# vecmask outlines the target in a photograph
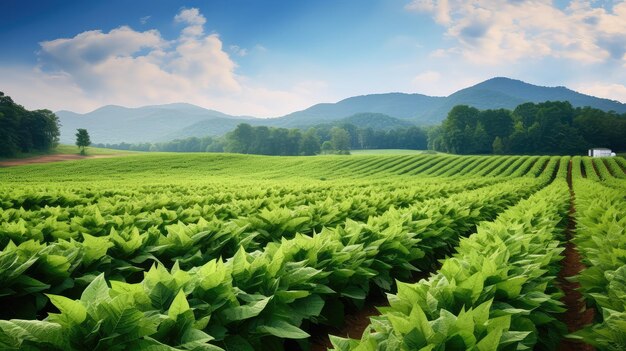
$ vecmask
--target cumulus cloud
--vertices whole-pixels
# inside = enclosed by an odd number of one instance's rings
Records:
[[[584,63],[594,63],[609,60],[621,60],[626,50],[626,1],[615,2],[612,6],[598,7],[589,2],[575,0],[563,9],[556,7],[551,0],[520,1],[492,0],[467,1],[461,0],[415,0],[406,6],[407,10],[430,14],[437,23],[445,27],[447,36],[455,41],[454,48],[466,58],[476,63],[490,64],[548,57],[569,59]]]
[[[204,29],[204,25],[206,22],[206,18],[201,14],[197,8],[193,8],[189,9],[183,9],[180,13],[175,16],[175,21],[181,23],[189,25],[183,29],[183,34],[189,36],[199,36],[203,34]]]
[[[234,72],[236,65],[222,49],[222,42],[216,34],[203,35],[204,17],[195,9],[185,9],[175,17],[175,21],[187,24],[178,40],[171,41],[165,40],[157,30],[138,32],[124,25],[107,33],[97,30],[80,33],[74,37],[42,42],[40,56],[42,69],[51,74],[64,73],[71,77],[78,86],[95,95],[113,97],[123,102],[140,94],[145,98],[157,100],[160,96],[169,97],[177,96],[181,92],[226,93],[239,91],[240,87]]]
[[[40,43],[41,47],[40,55],[41,68],[51,74],[67,74],[73,78],[79,86],[89,89],[97,89],[110,78],[105,70],[109,67],[114,66],[116,62],[123,62],[134,61],[138,63],[145,62],[145,56],[132,56],[145,49],[151,52],[160,52],[167,44],[158,31],[152,30],[141,32],[137,32],[128,27],[124,26],[105,33],[98,30],[83,32],[70,39],[63,38]],[[114,76],[116,72],[111,72]]]
[[[19,101],[27,101],[31,108],[68,109],[83,112],[108,104],[135,106],[176,102],[188,102],[234,114],[244,114],[260,116],[277,116],[312,104],[314,93],[300,89],[298,85],[282,90],[274,90],[254,84],[247,78],[236,74],[237,64],[229,54],[218,34],[205,34],[204,27],[206,19],[196,8],[181,10],[174,18],[174,22],[182,25],[179,37],[172,40],[165,39],[158,30],[137,31],[127,26],[122,26],[107,32],[96,30],[87,31],[71,37],[42,42],[38,56],[39,64],[36,68],[22,67],[3,68],[0,74],[12,90],[6,92]],[[234,45],[228,47],[234,56],[244,56],[248,52],[244,49]]]

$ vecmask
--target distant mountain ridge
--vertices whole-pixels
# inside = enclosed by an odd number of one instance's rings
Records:
[[[150,142],[172,140],[176,132],[194,124],[204,121],[215,121],[219,123],[213,125],[214,132],[205,135],[222,135],[240,123],[253,117],[237,117],[228,115],[218,111],[210,110],[190,104],[178,103],[174,104],[159,105],[131,108],[113,105],[107,105],[85,114],[79,114],[68,111],[55,112],[60,119],[61,125],[61,142],[74,143],[74,134],[77,128],[87,128],[92,142],[99,143],[141,142]],[[186,137],[191,136],[183,134],[175,137]]]
[[[92,141],[98,143],[113,143],[126,142],[130,143],[163,141],[194,136],[215,136],[224,134],[240,123],[291,128],[306,128],[314,125],[348,121],[360,127],[385,128],[389,123],[395,126],[408,125],[431,125],[440,123],[452,107],[461,104],[473,106],[480,109],[514,108],[523,102],[568,101],[575,107],[589,106],[607,111],[612,110],[619,113],[626,113],[626,104],[616,101],[582,94],[564,87],[543,87],[508,78],[497,77],[458,91],[446,97],[435,97],[419,94],[393,93],[367,95],[351,97],[335,103],[323,103],[277,118],[263,119],[246,116],[235,116],[185,103],[179,103],[131,108],[109,105],[85,114],[79,114],[69,111],[57,111],[61,123],[61,142],[73,143],[76,128],[85,128],[89,131]],[[350,118],[360,114],[371,114],[366,118]],[[380,118],[379,123],[374,123],[372,118]]]

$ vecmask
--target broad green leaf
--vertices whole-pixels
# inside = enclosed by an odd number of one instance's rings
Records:
[[[257,316],[261,313],[268,303],[273,297],[268,297],[258,301],[256,301],[246,305],[238,306],[227,309],[223,312],[226,319],[230,321],[239,321],[251,318]]]
[[[5,334],[16,342],[15,346],[19,347],[25,339],[39,344],[49,344],[59,348],[65,348],[66,338],[63,332],[63,328],[58,324],[45,321],[31,320],[0,320],[0,331]]]
[[[309,337],[310,335],[299,328],[287,322],[280,320],[273,320],[267,324],[257,327],[258,332],[270,334],[280,338],[293,339],[304,339]]]
[[[491,331],[487,336],[482,339],[476,344],[476,348],[480,351],[496,351],[500,342],[500,339],[502,335],[503,329],[496,329]]]
[[[87,305],[88,312],[93,310],[95,308],[101,303],[110,299],[109,292],[109,288],[104,277],[104,274],[102,273],[93,280],[87,287],[83,292],[81,296],[81,301]]]
[[[82,247],[85,252],[83,259],[83,264],[88,265],[100,259],[106,255],[108,249],[113,246],[107,237],[95,237],[85,233],[83,233],[83,243]]]
[[[87,311],[84,305],[80,301],[76,301],[63,296],[47,294],[51,301],[59,310],[64,318],[67,318],[73,324],[80,324],[85,320],[87,315]]]
[[[168,311],[168,315],[171,319],[176,320],[179,315],[186,311],[190,309],[190,307],[185,294],[183,290],[181,289],[174,299]]]

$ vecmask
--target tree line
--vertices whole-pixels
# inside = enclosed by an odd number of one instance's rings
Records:
[[[17,104],[8,96],[0,91],[0,156],[5,157],[11,157],[20,153],[24,153],[38,151],[44,152],[54,148],[58,143],[60,134],[58,117],[54,113],[49,110],[37,110],[31,111],[27,110],[22,106]]]
[[[440,126],[429,131],[429,149],[458,154],[584,154],[587,149],[593,147],[606,147],[616,150],[626,150],[626,114],[620,115],[612,111],[608,112],[589,107],[575,108],[568,102],[550,101],[542,103],[525,103],[517,106],[513,111],[502,109],[481,111],[475,108],[464,105],[455,106]]]
[[[371,128],[361,128],[349,123],[323,124],[305,130],[280,128],[239,124],[236,129],[222,137],[188,138],[162,143],[127,144],[100,144],[96,146],[128,150],[146,151],[195,152],[227,152],[270,155],[348,154],[349,150],[368,149],[402,149],[431,150],[459,154],[585,154],[587,149],[593,147],[606,147],[619,151],[626,151],[626,116],[589,107],[575,108],[568,102],[549,101],[541,103],[526,103],[518,105],[514,110],[500,109],[479,110],[473,107],[462,105],[454,106],[440,126],[421,128],[414,126],[397,128],[385,131]]]
[[[359,149],[425,149],[427,145],[427,132],[417,127],[399,128],[385,131],[368,128],[359,128],[349,123],[317,125],[306,130],[257,126],[241,123],[234,130],[221,137],[193,137],[175,140],[168,142],[131,144],[127,143],[111,144],[94,144],[94,146],[126,150],[139,151],[182,152],[225,152],[268,155],[285,155],[348,154],[350,150]]]

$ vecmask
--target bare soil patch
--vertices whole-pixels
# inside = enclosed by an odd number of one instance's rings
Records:
[[[51,155],[46,155],[27,158],[11,160],[0,161],[0,167],[7,167],[41,163],[59,162],[62,161],[76,160],[88,158],[106,158],[115,157],[118,155],[87,155],[87,156],[75,154],[55,154]]]

